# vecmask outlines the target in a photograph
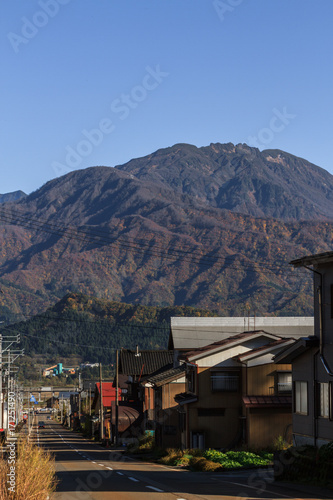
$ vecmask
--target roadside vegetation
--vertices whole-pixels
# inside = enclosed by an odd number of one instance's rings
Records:
[[[0,500],[47,500],[56,487],[57,481],[55,477],[55,463],[51,454],[33,444],[25,438],[21,438],[17,441],[16,450],[16,458],[15,463],[10,463],[11,460],[7,458],[0,459]],[[12,482],[8,483],[8,478],[11,478]],[[11,471],[10,467],[15,467]],[[8,490],[11,486],[12,491]]]
[[[308,445],[300,447],[290,447],[286,450],[280,451],[275,458],[275,476],[276,480],[288,481],[314,484],[327,487],[333,488],[333,441],[318,448],[317,447]]]
[[[136,454],[142,454],[149,455],[151,459],[163,464],[171,466],[184,467],[197,471],[214,471],[228,469],[232,469],[256,467],[272,465],[273,459],[273,453],[270,451],[260,451],[256,452],[244,451],[229,451],[223,452],[211,449],[207,450],[194,449],[184,450],[169,448],[165,450],[155,447],[153,437],[149,436],[141,437],[135,444],[128,446],[128,452]]]

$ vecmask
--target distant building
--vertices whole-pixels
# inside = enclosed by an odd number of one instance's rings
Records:
[[[64,373],[72,375],[76,373],[76,369],[72,367],[63,367],[63,363],[57,363],[57,364],[50,367],[44,369],[43,372],[43,376],[45,377],[62,375],[60,374]]]
[[[171,324],[169,340],[169,349],[173,349],[177,351],[184,351],[203,347],[214,342],[220,341],[233,335],[249,331],[261,330],[283,338],[299,338],[305,336],[313,335],[314,331],[314,317],[171,317]]]

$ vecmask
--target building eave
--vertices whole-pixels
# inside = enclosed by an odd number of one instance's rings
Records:
[[[310,349],[319,346],[319,339],[313,335],[312,337],[308,337],[299,339],[293,345],[289,346],[284,349],[273,358],[274,363],[292,363],[292,361]]]

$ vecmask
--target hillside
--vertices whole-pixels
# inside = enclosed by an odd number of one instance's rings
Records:
[[[2,250],[0,254],[1,314],[3,320],[20,320],[43,311],[71,292],[79,292],[105,300],[155,306],[188,305],[216,311],[223,315],[242,315],[249,310],[255,314],[312,315],[312,276],[306,271],[293,271],[288,264],[291,259],[307,254],[332,250],[332,175],[301,159],[280,151],[260,151],[243,145],[215,144],[203,149],[188,145],[177,145],[116,168],[95,167],[73,172],[49,182],[30,195],[14,203],[0,205],[0,237]]]
[[[142,349],[152,349],[167,348],[171,316],[213,316],[213,312],[187,307],[170,307],[162,308],[143,306],[135,306],[123,303],[102,301],[95,298],[80,294],[69,294],[60,301],[42,314],[8,328],[5,333],[9,336],[12,329],[14,334],[21,332],[22,341],[21,346],[25,351],[26,356],[35,358],[42,355],[45,363],[45,359],[67,358],[73,356],[79,357],[83,361],[102,361],[105,365],[115,361],[115,349],[126,348],[135,349],[137,344]]]
[[[143,158],[135,159],[117,168],[132,174],[141,180],[154,181],[157,185],[169,187],[179,193],[191,195],[194,199],[199,200],[210,206],[259,217],[279,218],[285,220],[309,220],[333,218],[333,176],[323,169],[291,154],[278,150],[266,150],[261,152],[244,144],[230,144],[214,144],[200,148],[186,144],[178,144],[172,147],[160,150]]]
[[[0,203],[3,203],[17,201],[27,196],[23,191],[19,190],[14,192],[4,194],[0,194]]]

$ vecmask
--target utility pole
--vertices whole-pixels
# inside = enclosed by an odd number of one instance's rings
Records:
[[[63,421],[63,403],[64,405],[63,400],[63,394],[62,392],[61,403],[61,425]]]
[[[91,383],[89,383],[89,414],[91,417]]]
[[[3,373],[2,354],[2,334],[0,334],[0,428],[2,431],[3,427],[3,401],[2,382]]]
[[[118,438],[119,418],[119,403],[118,399],[119,391],[119,352],[117,348],[116,353],[116,403],[115,407],[116,411],[115,420],[115,444],[117,447],[118,443]]]
[[[104,428],[103,401],[102,382],[102,365],[100,362],[100,440],[103,441],[104,437]]]
[[[79,425],[79,429],[81,425],[81,392],[81,375],[79,371],[79,383],[78,402],[78,411]]]

